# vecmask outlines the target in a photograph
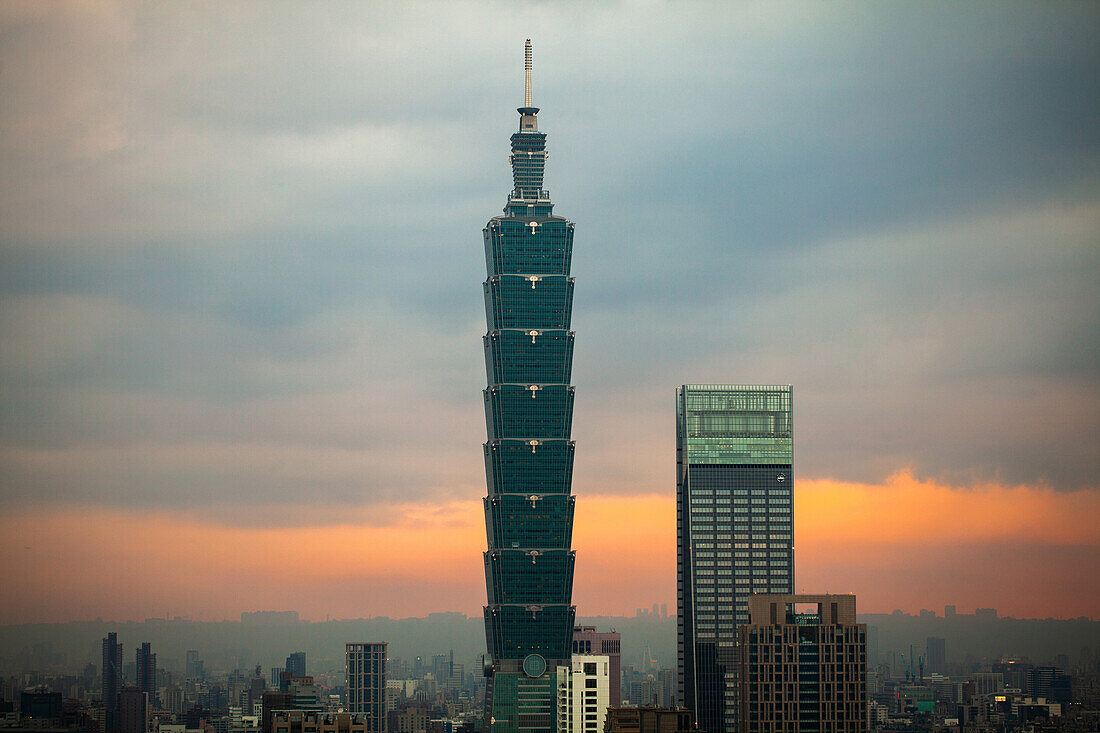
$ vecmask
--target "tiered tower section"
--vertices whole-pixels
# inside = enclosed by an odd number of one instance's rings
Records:
[[[570,328],[574,280],[569,276],[574,224],[553,215],[549,192],[542,188],[546,158],[545,133],[537,131],[537,108],[531,107],[530,82],[530,41],[526,46],[526,106],[519,108],[520,130],[511,136],[513,188],[502,216],[493,217],[484,230],[487,273],[484,290],[488,331],[483,339],[488,385],[483,393],[488,437],[484,449],[488,491],[484,502],[488,547],[484,557],[488,604],[484,608],[487,642],[492,664],[486,671],[488,678],[486,708],[487,728],[497,733],[523,731],[550,732],[553,728],[554,672],[558,664],[569,664],[575,610],[571,598],[575,553],[570,549],[574,501],[571,491],[574,446],[571,435],[574,389],[570,384],[574,335]]]

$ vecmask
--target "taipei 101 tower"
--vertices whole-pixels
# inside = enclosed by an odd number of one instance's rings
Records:
[[[488,599],[484,611],[487,642],[491,663],[487,665],[486,730],[493,733],[550,732],[554,729],[555,668],[569,663],[575,608],[570,604],[575,555],[570,546],[574,503],[571,491],[574,445],[571,436],[574,389],[570,384],[574,335],[570,328],[574,280],[569,276],[574,224],[553,215],[549,192],[542,188],[547,154],[544,133],[539,131],[531,93],[531,47],[529,38],[525,46],[525,102],[519,109],[519,130],[510,137],[513,184],[503,215],[492,218],[484,230],[487,276],[484,289],[488,333],[483,337],[488,385],[483,392],[488,437],[484,449],[488,493],[484,501],[488,549],[483,555]]]

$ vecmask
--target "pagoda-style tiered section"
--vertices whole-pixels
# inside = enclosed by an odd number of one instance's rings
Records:
[[[574,224],[553,215],[549,192],[542,188],[546,158],[545,134],[537,130],[537,108],[531,106],[530,81],[531,58],[528,40],[525,59],[526,81],[525,106],[520,108],[520,130],[511,136],[513,188],[502,216],[493,217],[484,230],[487,273],[484,289],[488,332],[483,338],[488,384],[483,393],[488,437],[484,450],[488,490],[484,501],[488,547],[484,555],[487,594],[485,621],[491,667],[487,667],[486,727],[497,733],[518,731],[548,733],[554,728],[554,675],[557,664],[569,664],[575,608],[570,604],[575,553],[570,548],[574,501],[571,491],[574,446],[571,435],[574,389],[570,384],[574,335],[570,328],[573,287],[570,268]]]

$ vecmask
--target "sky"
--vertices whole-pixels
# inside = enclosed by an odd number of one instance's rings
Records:
[[[484,548],[482,227],[502,209],[511,184],[507,156],[523,98],[523,39],[534,43],[534,99],[551,153],[546,180],[559,214],[577,223],[574,248],[576,573],[574,599],[579,615],[628,614],[657,602],[675,608],[674,389],[685,382],[794,385],[796,589],[856,593],[861,612],[988,607],[1020,617],[1100,617],[1100,364],[1100,7],[1093,3],[211,3],[0,3],[0,541],[0,623],[156,617],[235,618],[243,611],[292,608],[313,619],[480,611],[485,595],[480,553]]]

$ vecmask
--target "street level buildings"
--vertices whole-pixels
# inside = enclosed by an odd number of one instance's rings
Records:
[[[385,700],[387,643],[383,642],[369,643],[346,643],[346,683],[348,711],[362,717],[365,721],[368,733],[381,733],[385,730],[386,716]]]
[[[574,335],[570,329],[574,280],[570,276],[573,224],[554,214],[549,194],[542,186],[547,155],[545,133],[538,131],[537,112],[531,101],[531,51],[529,40],[525,50],[525,104],[519,108],[519,130],[510,137],[513,186],[502,215],[489,220],[484,231],[487,278],[483,284],[488,329],[483,339],[488,384],[483,393],[487,430],[484,452],[488,491],[484,503],[488,546],[484,556],[487,597],[484,616],[490,663],[486,669],[486,731],[548,733],[554,728],[555,668],[570,663],[575,608],[571,604],[574,558],[571,541],[574,500],[571,493],[574,446],[571,436],[574,388],[570,385]]]
[[[305,730],[314,733],[371,733],[376,729],[372,728],[368,718],[364,716],[346,712],[340,713],[323,713],[315,711],[282,710],[274,713],[271,717],[271,729],[266,733],[300,733]]]
[[[692,723],[692,711],[682,708],[651,706],[641,707],[609,708],[604,728],[605,733],[707,733],[694,727]]]
[[[695,713],[697,724],[709,733],[730,733],[739,729],[737,625],[749,621],[748,597],[754,593],[792,593],[794,588],[793,535],[793,453],[792,388],[788,385],[739,385],[689,384],[676,389],[677,517],[677,601],[678,701]]]
[[[749,623],[740,627],[741,657],[740,692],[741,730],[760,733],[861,733],[867,729],[866,624],[857,623],[855,595],[753,595],[749,601]]]

